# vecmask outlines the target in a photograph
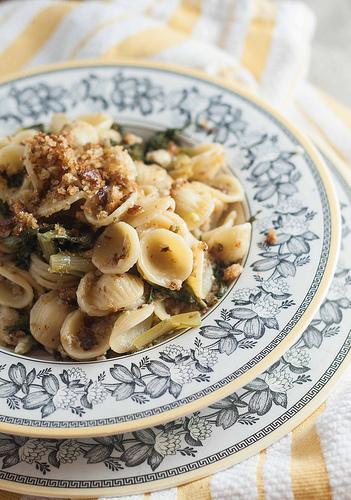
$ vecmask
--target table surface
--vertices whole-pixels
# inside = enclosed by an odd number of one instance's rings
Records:
[[[346,105],[351,106],[351,0],[304,0],[316,14],[317,18],[317,27],[312,46],[312,50],[311,65],[309,77],[311,81]]]

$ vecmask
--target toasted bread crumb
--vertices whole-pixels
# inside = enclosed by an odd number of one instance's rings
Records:
[[[266,243],[269,245],[275,245],[278,243],[278,239],[276,231],[274,228],[270,228],[267,232],[266,237]]]
[[[238,278],[241,274],[243,270],[243,267],[239,264],[233,264],[224,269],[223,276],[223,280],[226,281],[232,281]]]

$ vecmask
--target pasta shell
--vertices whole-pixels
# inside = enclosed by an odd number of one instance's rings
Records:
[[[64,135],[69,143],[74,146],[83,146],[87,144],[95,144],[99,142],[99,138],[98,133],[95,127],[89,123],[82,121],[77,120],[66,125],[61,131],[62,135]]]
[[[110,275],[104,274],[97,281],[93,294],[96,306],[103,310],[107,310],[110,312],[115,312],[125,308],[133,308],[137,307],[141,304],[144,291],[144,285],[142,280],[138,277],[128,273],[121,275]]]
[[[230,227],[221,226],[207,233],[203,233],[202,236],[203,240],[208,244],[211,252],[217,260],[230,264],[241,260],[246,254],[249,248],[251,231],[251,223],[245,223],[243,224]]]
[[[157,318],[162,321],[166,319],[170,318],[170,314],[167,312],[165,307],[164,300],[156,300],[154,303],[154,313]]]
[[[204,235],[207,239],[214,233],[215,235],[218,228],[223,228],[227,227],[228,228],[233,227],[235,222],[237,218],[237,214],[236,210],[231,210],[225,217],[222,224],[218,226],[213,229],[207,231],[203,231],[201,234],[201,239],[204,239]]]
[[[240,182],[236,177],[231,174],[220,174],[210,181],[211,186],[216,189],[213,192],[216,197],[222,201],[228,203],[241,202],[245,199],[245,195],[244,190]]]
[[[93,290],[96,285],[98,278],[94,272],[88,272],[80,281],[77,290],[77,301],[79,306],[81,310],[90,316],[104,316],[110,313],[109,312],[101,309],[96,306],[94,302]]]
[[[208,258],[206,247],[207,247],[202,241],[192,248],[193,252],[194,261],[192,273],[186,281],[187,285],[191,288],[194,294],[198,298],[203,299],[207,296],[210,291],[212,287],[213,281],[213,273],[211,264]]]
[[[113,124],[113,120],[111,117],[104,113],[89,113],[91,114],[86,114],[78,116],[78,121],[82,121],[100,129],[110,129],[111,125]]]
[[[215,203],[212,195],[204,189],[198,185],[201,183],[194,183],[186,182],[177,184],[172,188],[172,195],[175,201],[176,205],[175,211],[185,220],[190,230],[200,226],[210,217],[215,207]]]
[[[209,143],[211,144],[201,144],[186,151],[192,155],[192,179],[202,181],[206,181],[210,179],[213,179],[218,172],[225,164],[225,156],[223,148],[220,144]]]
[[[56,291],[50,291],[40,296],[30,311],[30,331],[35,340],[44,346],[49,349],[56,349],[60,342],[60,333],[61,327],[68,313],[72,311],[72,307],[63,302],[59,297]]]
[[[136,202],[138,196],[138,192],[132,192],[124,202],[120,205],[110,214],[105,215],[107,212],[100,212],[96,213],[95,203],[93,199],[87,201],[84,206],[84,214],[89,223],[97,227],[107,226],[125,217],[128,210],[134,206]]]
[[[43,200],[37,210],[38,216],[43,217],[47,217],[55,213],[62,211],[69,210],[72,204],[76,203],[76,202],[85,197],[85,193],[82,191],[81,191],[69,196],[62,196],[62,198],[54,199],[49,198],[47,201]]]
[[[16,310],[12,308],[0,305],[0,346],[12,345],[13,343],[10,334],[10,327],[18,321],[20,316],[20,311]]]
[[[140,252],[140,247],[138,235],[135,229],[125,222],[119,222],[109,225],[99,237],[96,242],[93,250],[92,261],[101,272],[111,274],[122,274],[126,272],[137,262]]]
[[[32,287],[17,268],[12,264],[4,262],[0,264],[0,305],[21,309],[29,305],[32,301],[34,296]]]
[[[49,126],[49,131],[53,134],[59,134],[65,125],[69,124],[70,121],[68,117],[63,113],[54,113],[52,117]]]
[[[196,239],[189,230],[185,222],[178,214],[168,210],[156,216],[150,221],[144,225],[137,228],[137,230],[141,232],[147,229],[163,228],[173,232],[179,235],[191,246],[197,241]]]
[[[129,308],[138,307],[142,302],[142,298],[144,291],[144,285],[142,280],[136,276],[130,274],[116,275],[108,275],[96,276],[94,271],[85,275],[80,281],[77,292],[77,299],[80,309],[90,316],[104,316],[112,312],[115,312],[124,308]]]
[[[83,312],[79,310],[75,310],[67,315],[61,327],[60,338],[63,349],[72,359],[79,360],[91,360],[105,354],[109,348],[109,339],[111,331],[111,325],[109,321],[104,318],[90,318],[85,316]]]
[[[27,129],[17,132],[11,139],[11,143],[23,145],[25,141],[32,138],[33,137],[39,133],[39,131],[35,129]]]
[[[122,142],[122,137],[120,133],[116,130],[112,129],[99,128],[97,129],[100,142],[106,142],[111,145],[112,140],[114,143],[119,144]]]
[[[142,333],[150,328],[152,323],[152,318],[154,307],[152,304],[145,304],[138,309],[131,311],[126,311],[121,313],[116,320],[113,327],[110,338],[110,348],[115,352],[121,354],[129,352],[133,350],[132,344],[134,339]]]
[[[13,175],[23,170],[23,164],[24,146],[20,144],[10,143],[0,149],[0,171],[5,172],[9,175]]]
[[[42,260],[34,253],[31,256],[31,261],[30,265],[29,272],[34,280],[41,286],[47,289],[52,290],[62,288],[66,288],[76,286],[78,282],[78,278],[75,276],[67,274],[60,274],[51,272],[48,264]]]
[[[160,286],[171,289],[180,289],[182,284],[189,276],[192,270],[193,262],[193,256],[189,246],[182,237],[165,229],[156,229],[143,232],[140,240],[141,252],[137,265],[139,271],[146,280]]]
[[[125,218],[126,222],[137,229],[139,226],[147,224],[160,214],[164,213],[167,210],[172,206],[173,201],[171,197],[167,196],[159,198],[151,194],[150,197],[146,197],[138,203],[138,209],[135,214],[130,214]]]
[[[105,158],[104,171],[115,172],[125,177],[130,181],[135,181],[137,174],[137,169],[135,163],[127,151],[121,146],[109,147],[109,151],[105,153]]]
[[[151,185],[156,186],[159,191],[165,193],[169,192],[173,181],[171,176],[167,172],[165,169],[157,165],[146,165],[141,162],[137,162],[137,181],[139,185],[143,186],[147,185]]]

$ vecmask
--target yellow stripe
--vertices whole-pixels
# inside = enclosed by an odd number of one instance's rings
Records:
[[[266,448],[259,453],[259,457],[257,466],[256,477],[257,499],[258,500],[265,500],[265,496],[264,477],[264,466],[266,459]]]
[[[193,30],[195,24],[201,12],[201,3],[199,0],[193,1],[185,0],[181,0],[180,4],[174,13],[171,17],[168,22],[169,26],[184,33],[191,34]]]
[[[17,70],[27,63],[45,43],[62,20],[66,14],[76,6],[76,2],[56,3],[40,11],[23,31],[16,39],[0,56],[0,73],[3,74],[9,73]]]
[[[314,422],[316,418],[325,408],[324,403],[316,412],[292,432],[291,457],[291,480],[294,500],[315,500],[319,499],[328,500],[332,498],[328,474],[319,437]]]
[[[259,82],[263,74],[268,58],[270,50],[273,32],[275,27],[276,19],[276,3],[271,3],[275,8],[271,16],[265,16],[258,11],[251,20],[246,34],[243,52],[241,58],[241,62],[256,78]],[[260,6],[263,1],[256,0],[256,5]]]
[[[211,475],[203,479],[181,486],[177,487],[177,500],[211,500],[210,483]]]
[[[149,57],[160,52],[165,49],[180,43],[188,37],[184,34],[165,26],[160,26],[158,27],[152,27],[142,31],[142,32],[126,37],[123,41],[112,47],[103,55],[104,59],[113,59],[117,57]]]
[[[168,48],[184,41],[192,31],[195,24],[201,11],[200,6],[198,1],[190,4],[185,0],[183,0],[175,11],[166,25],[148,28],[134,35],[129,36],[109,49],[104,55],[104,59],[113,59],[117,57],[150,57]]]
[[[327,94],[320,89],[316,89],[321,98],[323,99],[329,108],[333,110],[338,117],[349,127],[351,128],[351,111],[349,107],[344,106],[333,98],[333,97],[328,94]]]

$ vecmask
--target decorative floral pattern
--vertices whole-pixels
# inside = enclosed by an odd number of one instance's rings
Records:
[[[36,421],[42,417],[45,425],[61,425],[52,419],[59,414],[64,422],[73,414],[72,421],[88,422],[99,409],[114,402],[114,408],[122,408],[121,402],[128,400],[129,416],[122,412],[117,418],[135,418],[159,409],[163,405],[176,403],[180,406],[200,390],[205,394],[227,383],[228,377],[237,378],[275,348],[284,337],[299,320],[317,289],[326,263],[330,244],[329,208],[323,188],[316,181],[318,174],[302,156],[294,138],[277,123],[255,130],[251,124],[256,122],[246,116],[257,108],[238,96],[234,101],[226,92],[211,88],[211,95],[199,84],[181,82],[170,89],[149,71],[138,75],[130,69],[111,70],[108,76],[93,69],[68,78],[53,81],[50,76],[18,81],[0,91],[0,100],[3,105],[0,117],[0,127],[8,129],[10,123],[29,125],[35,121],[45,120],[51,112],[79,112],[87,109],[110,110],[117,116],[157,120],[164,115],[173,126],[192,124],[192,136],[224,143],[230,152],[250,195],[251,206],[255,211],[254,238],[245,272],[245,288],[240,288],[240,280],[218,308],[209,315],[198,332],[188,332],[187,348],[173,341],[153,349],[145,356],[138,353],[129,357],[97,364],[96,375],[91,377],[84,368],[31,368],[24,360],[4,362],[0,369],[0,399],[10,420],[24,410]],[[252,404],[256,408],[266,396],[268,403],[280,404],[282,399],[264,380]],[[328,322],[339,319],[346,302],[326,302],[321,318]],[[319,194],[310,206],[299,198],[307,176]],[[294,283],[301,277],[309,276],[305,291],[298,300]],[[265,242],[265,231],[274,227],[278,236],[277,244],[269,247]],[[251,349],[252,355],[242,367],[240,353]],[[255,112],[273,122],[273,118],[258,108]],[[313,324],[308,338],[317,343]]]
[[[299,341],[276,363],[244,388],[204,410],[165,425],[128,434],[82,441],[37,439],[0,435],[1,478],[11,481],[20,481],[24,473],[21,464],[25,463],[36,469],[23,476],[34,484],[69,487],[67,480],[60,479],[58,467],[65,478],[66,464],[78,463],[79,472],[75,478],[75,487],[80,480],[87,487],[87,479],[79,480],[85,472],[95,487],[104,488],[135,484],[131,477],[130,467],[146,466],[153,475],[143,475],[145,469],[136,469],[138,480],[151,481],[190,471],[194,466],[200,468],[234,454],[243,447],[236,444],[241,440],[242,446],[250,447],[259,439],[276,429],[277,413],[274,409],[280,409],[280,415],[290,418],[303,408],[301,401],[308,404],[335,373],[343,362],[351,347],[349,328],[351,297],[351,270],[341,265],[337,271],[328,296],[319,313]],[[175,362],[191,355],[189,351],[177,346],[166,346],[163,354]],[[67,369],[67,384],[80,380],[84,384],[88,383],[82,368]],[[284,280],[276,282],[270,281],[266,288],[266,292],[282,295],[287,293]],[[247,289],[236,294],[236,300],[248,301],[251,291]],[[102,470],[95,469],[100,464],[112,473],[107,480],[99,479]],[[350,206],[345,206],[349,212],[343,212],[344,229],[350,217]],[[346,346],[340,358],[334,357],[344,343]],[[210,451],[211,441],[215,441],[214,451]],[[18,370],[14,370],[13,377],[17,381]],[[351,191],[347,188],[348,198],[351,203]],[[319,359],[322,355],[324,363],[322,367]],[[341,320],[335,311],[340,309]],[[258,286],[253,295],[260,293]],[[37,480],[38,472],[43,475]],[[48,476],[46,484],[43,476]],[[260,287],[266,286],[260,281]],[[314,366],[309,375],[314,360]]]
[[[339,333],[344,309],[351,309],[351,275],[349,271],[338,270],[328,297],[320,308],[319,314],[312,322],[297,343],[266,371],[239,391],[204,410],[170,423],[128,434],[82,441],[37,439],[0,435],[0,454],[3,470],[22,462],[33,465],[44,475],[54,468],[83,459],[89,464],[103,463],[108,469],[115,471],[128,467],[134,467],[146,463],[151,470],[155,471],[166,458],[177,454],[194,458],[198,450],[212,435],[215,428],[229,429],[236,425],[254,425],[276,405],[287,409],[289,393],[299,385],[311,382],[309,373],[313,350],[319,349],[324,341]],[[155,362],[147,369],[153,376],[148,384],[148,394],[155,394],[159,390],[174,392],[192,376],[192,366],[194,362],[207,370],[216,362],[217,354],[209,348],[197,347],[193,353],[173,344],[166,348],[163,355],[170,367],[168,371],[163,364]],[[101,403],[113,390],[98,382],[86,382],[81,367],[65,373],[65,387],[57,390],[58,382],[50,373],[40,376],[41,390],[31,394],[40,393],[41,403],[45,403],[44,413],[50,411],[54,405],[58,408],[73,408],[80,394],[82,406]],[[128,393],[139,373],[135,366],[129,374],[116,365],[113,377],[121,383],[117,390],[117,396],[123,387],[124,395]],[[11,384],[7,390],[11,394],[10,387],[19,386],[24,394],[26,385],[34,375],[26,375],[23,365],[19,364],[9,369]],[[270,282],[268,287],[270,291],[282,293],[284,289],[283,283]],[[24,396],[24,406],[30,404],[33,399],[30,395]]]

